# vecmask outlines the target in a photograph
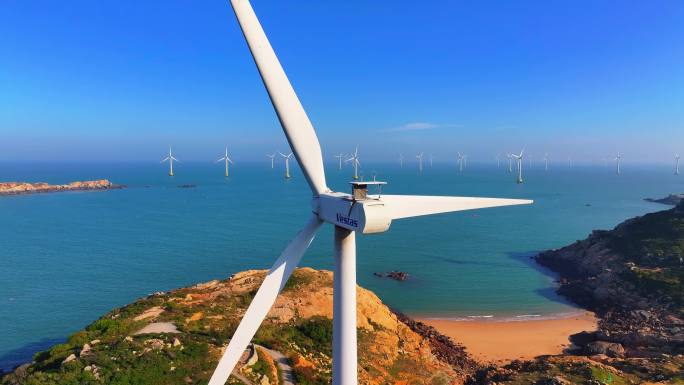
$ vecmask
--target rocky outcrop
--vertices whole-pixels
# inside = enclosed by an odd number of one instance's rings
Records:
[[[409,278],[409,274],[405,272],[393,270],[394,271],[384,272],[374,272],[373,274],[377,277],[384,278],[388,278],[399,281],[404,281]]]
[[[126,186],[113,184],[108,179],[101,179],[103,180],[85,181],[78,181],[60,185],[53,185],[42,182],[35,183],[21,182],[0,182],[0,195],[14,195],[23,194],[42,193],[68,191],[104,190],[115,189],[119,189]]]
[[[683,200],[684,200],[684,194],[671,194],[666,197],[658,199],[649,198],[645,198],[644,200],[650,202],[659,203],[663,204],[676,206],[677,205]]]
[[[584,338],[586,345],[581,347],[586,354],[626,355],[635,357],[650,356],[657,354],[684,354],[684,327],[682,302],[684,270],[682,244],[684,240],[684,213],[681,206],[672,209],[628,220],[610,231],[595,231],[586,239],[560,249],[543,252],[536,256],[537,261],[560,274],[558,292],[584,307],[596,312],[600,319],[598,331],[593,335],[594,340]]]

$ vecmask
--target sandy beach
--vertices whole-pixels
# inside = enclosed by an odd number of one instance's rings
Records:
[[[584,312],[565,318],[516,321],[465,321],[417,317],[418,320],[434,327],[443,334],[464,345],[472,356],[479,361],[499,363],[519,359],[530,359],[540,355],[559,354],[570,344],[568,336],[584,330],[589,331],[596,329],[597,321],[593,314],[589,312]]]

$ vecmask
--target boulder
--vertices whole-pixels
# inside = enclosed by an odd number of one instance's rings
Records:
[[[623,357],[625,352],[624,348],[621,344],[612,342],[602,341],[594,341],[586,345],[589,355],[599,355],[603,354],[614,358]]]

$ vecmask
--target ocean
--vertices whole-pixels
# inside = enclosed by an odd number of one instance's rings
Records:
[[[129,187],[110,191],[57,193],[0,197],[0,368],[7,369],[26,361],[37,351],[62,340],[111,309],[151,293],[223,278],[244,269],[267,269],[306,220],[310,211],[310,191],[297,167],[292,163],[293,179],[284,180],[282,163],[272,170],[268,158],[262,162],[236,163],[229,178],[224,178],[222,165],[196,162],[176,164],[176,177],[166,176],[167,166],[154,163],[0,163],[0,181],[43,181],[54,183],[106,178]],[[357,237],[358,281],[392,307],[412,315],[460,319],[520,319],[557,316],[578,310],[555,294],[554,275],[534,264],[530,257],[541,250],[560,247],[585,237],[594,229],[608,229],[630,217],[664,209],[668,206],[642,201],[646,197],[657,197],[684,190],[684,176],[676,177],[666,165],[623,165],[623,174],[617,177],[611,168],[553,164],[547,173],[540,164],[525,170],[525,184],[517,185],[505,165],[471,163],[461,174],[454,164],[436,164],[419,175],[415,164],[399,165],[364,162],[366,178],[373,174],[388,183],[385,194],[463,195],[535,199],[534,205],[479,210],[395,221],[387,233]],[[301,265],[327,269],[332,267],[332,227],[323,226]],[[349,191],[350,167],[338,172],[337,163],[327,164],[328,184],[337,191]],[[375,277],[372,272],[407,271],[411,278],[403,282]],[[178,188],[187,183],[196,187]]]

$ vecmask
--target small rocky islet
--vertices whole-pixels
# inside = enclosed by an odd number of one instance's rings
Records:
[[[109,190],[114,189],[120,189],[126,186],[115,184],[106,179],[87,181],[77,181],[66,184],[53,185],[48,183],[42,182],[33,183],[25,182],[0,182],[0,196],[7,195],[16,195],[42,193],[47,193],[71,191]]]
[[[563,354],[539,357],[533,360],[516,360],[504,365],[482,364],[475,361],[462,346],[432,328],[388,308],[371,291],[358,287],[359,384],[483,384],[539,385],[588,384],[684,384],[684,202],[676,207],[629,220],[608,231],[594,231],[588,238],[560,249],[540,253],[534,259],[560,274],[558,292],[598,315],[599,329],[570,336],[573,346]],[[205,384],[224,348],[265,275],[265,271],[252,270],[236,274],[228,279],[154,294],[111,312],[47,351],[37,353],[32,361],[1,377],[0,384]],[[301,268],[294,272],[254,339],[257,361],[250,364],[249,358],[228,382],[232,384],[284,385],[281,367],[275,366],[271,351],[284,355],[296,384],[329,384],[331,380],[332,324],[332,272]]]

